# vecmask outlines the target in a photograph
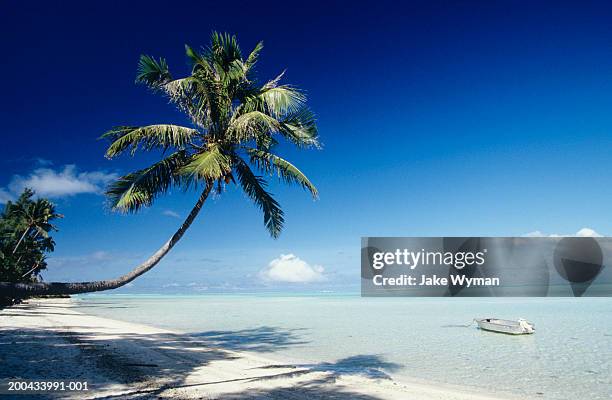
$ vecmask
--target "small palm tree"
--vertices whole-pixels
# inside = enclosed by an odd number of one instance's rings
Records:
[[[174,246],[193,222],[211,192],[222,193],[227,185],[238,184],[263,212],[264,223],[273,238],[278,237],[283,227],[283,212],[278,203],[268,191],[265,179],[253,170],[271,176],[277,176],[285,182],[299,185],[317,197],[317,190],[304,174],[292,164],[274,153],[279,136],[301,148],[319,147],[314,115],[307,107],[305,94],[294,87],[280,83],[283,74],[262,85],[257,85],[253,71],[263,46],[260,42],[245,59],[234,35],[212,33],[210,47],[200,52],[186,46],[186,54],[192,65],[191,74],[185,78],[173,79],[165,60],[143,55],[140,59],[136,81],[165,96],[189,117],[192,127],[163,124],[141,126],[120,126],[102,135],[111,142],[106,154],[106,158],[113,158],[126,152],[161,150],[166,156],[155,164],[122,177],[108,188],[107,194],[113,209],[125,212],[136,212],[173,188],[199,189],[201,193],[195,205],[181,226],[163,246],[147,260],[129,273],[114,280],[82,283],[38,283],[20,286],[17,290],[33,294],[49,293],[66,294],[105,290],[120,287],[154,267]],[[9,288],[0,283],[0,290]]]
[[[55,205],[44,198],[34,198],[34,192],[30,189],[26,188],[16,201],[8,201],[3,211],[0,215],[0,280],[15,282],[30,282],[41,270],[46,269],[45,254],[54,250],[54,241],[50,233],[58,230],[53,224],[55,219],[63,217],[56,212]]]
[[[9,204],[7,208],[7,213],[23,221],[23,232],[13,249],[12,253],[15,254],[24,240],[29,235],[34,234],[34,239],[41,235],[44,238],[48,238],[50,232],[58,229],[50,222],[55,219],[64,217],[56,212],[54,204],[43,198],[36,199],[34,202],[29,199],[35,194],[31,189],[26,189],[17,202]]]

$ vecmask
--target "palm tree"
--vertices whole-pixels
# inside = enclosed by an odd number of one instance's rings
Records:
[[[0,214],[0,280],[15,282],[31,282],[33,277],[46,268],[45,253],[53,251],[55,243],[50,233],[58,230],[53,224],[54,220],[63,216],[56,212],[55,205],[45,198],[34,198],[35,194],[31,189],[25,188],[16,201],[8,201],[4,209]],[[28,273],[24,274],[27,269]]]
[[[189,117],[192,127],[165,124],[116,127],[102,136],[111,141],[105,157],[113,158],[126,152],[161,150],[165,157],[148,167],[123,176],[108,188],[107,194],[113,209],[123,212],[136,212],[173,188],[197,189],[200,193],[197,202],[181,226],[159,250],[132,271],[114,280],[92,282],[64,283],[0,284],[0,291],[25,294],[70,294],[114,289],[126,284],[154,267],[178,242],[195,219],[211,192],[222,193],[227,185],[237,184],[262,211],[265,226],[273,238],[278,238],[283,226],[283,212],[279,204],[267,190],[265,179],[252,170],[279,178],[286,183],[298,184],[317,198],[317,189],[297,167],[272,152],[281,137],[300,148],[319,147],[314,115],[307,107],[305,94],[294,87],[280,83],[283,73],[262,85],[258,85],[254,76],[254,68],[263,47],[261,41],[245,59],[234,35],[212,33],[210,47],[199,52],[185,45],[187,56],[192,66],[190,76],[174,80],[165,60],[143,55],[140,59],[136,81],[165,96]]]
[[[40,235],[44,238],[48,238],[50,232],[58,229],[49,222],[64,216],[56,212],[54,204],[44,198],[40,198],[33,201],[20,201],[10,204],[8,213],[23,221],[25,225],[23,232],[13,249],[12,253],[15,254],[24,240],[29,234],[34,233],[34,240]],[[35,193],[29,189],[25,189],[23,194],[19,197],[21,198],[29,200]]]

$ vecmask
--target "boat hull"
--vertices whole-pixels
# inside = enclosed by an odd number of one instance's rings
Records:
[[[475,320],[478,325],[480,329],[492,332],[507,334],[512,335],[516,335],[533,334],[535,331],[531,325],[529,324],[526,325],[516,321],[495,319],[489,318],[484,319],[477,319]]]

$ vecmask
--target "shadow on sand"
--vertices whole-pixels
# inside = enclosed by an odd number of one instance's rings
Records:
[[[186,382],[186,378],[194,371],[214,361],[239,359],[242,355],[233,351],[266,352],[309,343],[301,337],[301,330],[286,330],[267,326],[235,331],[213,331],[184,335],[170,333],[156,334],[113,333],[103,334],[105,327],[71,326],[37,329],[20,329],[0,327],[0,379],[86,380],[91,384],[93,398],[142,399],[157,398],[170,388],[184,390],[201,388],[205,390],[206,386],[235,381],[255,382],[275,379],[300,377],[300,381],[287,387],[276,387],[272,389],[252,389],[220,397],[233,400],[258,398],[273,399],[340,399],[375,400],[375,397],[347,391],[331,384],[341,375],[359,375],[370,378],[389,378],[387,373],[399,369],[399,365],[387,362],[377,355],[358,355],[333,362],[325,362],[316,364],[270,365],[252,368],[254,374],[235,374],[240,377],[220,381]],[[118,395],[106,391],[112,384],[125,384],[129,390]]]
[[[272,399],[293,399],[300,400],[304,399],[361,400],[380,400],[380,398],[371,395],[354,392],[332,385],[343,375],[357,375],[375,379],[391,379],[382,369],[392,372],[402,367],[398,364],[388,362],[376,355],[358,355],[339,360],[335,362],[325,362],[313,364],[300,364],[272,365],[257,368],[269,370],[278,369],[295,368],[295,371],[279,373],[272,373],[260,376],[208,382],[203,383],[179,384],[171,386],[175,389],[195,388],[237,381],[253,382],[287,378],[293,378],[310,374],[314,372],[327,372],[323,376],[295,383],[288,387],[281,387],[269,389],[251,389],[236,393],[224,394],[218,399],[238,400],[257,399],[267,400]],[[119,395],[100,397],[104,399],[117,399],[121,398],[138,399],[146,399],[158,396],[165,388],[153,390],[140,390]]]
[[[283,368],[301,368],[311,372],[328,372],[331,379],[335,379],[341,375],[358,375],[373,379],[391,379],[387,372],[394,372],[402,368],[402,365],[386,361],[380,355],[357,355],[338,360],[334,362],[326,362],[311,364],[281,364],[262,367],[266,369]]]
[[[263,327],[232,331],[210,331],[192,334],[189,335],[198,339],[210,347],[220,347],[226,349],[238,351],[272,352],[278,350],[289,347],[303,345],[309,343],[298,336],[305,329],[300,329],[282,330],[274,327],[262,326]]]

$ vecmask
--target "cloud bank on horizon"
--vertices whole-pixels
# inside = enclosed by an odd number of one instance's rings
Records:
[[[573,234],[545,234],[538,230],[522,235],[525,237],[604,237],[594,230],[590,228],[585,227]]]
[[[81,194],[102,194],[105,186],[110,182],[118,178],[118,174],[101,171],[79,172],[75,165],[70,164],[63,167],[63,169],[56,170],[49,168],[38,168],[34,170],[27,176],[18,175],[14,175],[9,183],[6,187],[0,187],[0,204],[16,199],[25,188],[33,189],[37,195],[52,198],[58,198],[71,196]]]

